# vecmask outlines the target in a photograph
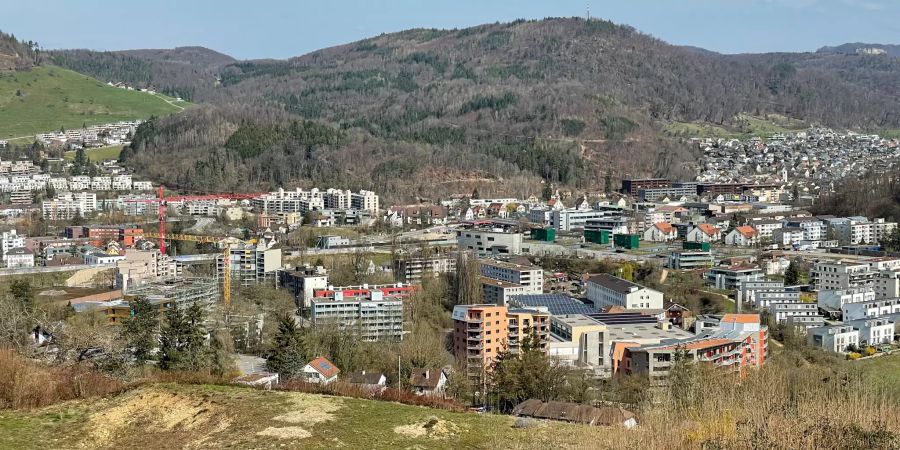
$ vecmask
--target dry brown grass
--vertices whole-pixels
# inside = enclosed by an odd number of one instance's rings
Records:
[[[452,399],[417,395],[409,391],[392,388],[386,388],[378,393],[359,386],[340,381],[327,384],[310,383],[297,380],[290,380],[279,383],[278,390],[328,395],[396,402],[416,406],[423,406],[454,411],[465,411],[466,407]]]
[[[123,391],[126,387],[122,382],[79,365],[67,366],[48,366],[28,359],[11,350],[0,348],[0,408],[25,409],[38,408],[54,404],[62,401],[105,396]]]

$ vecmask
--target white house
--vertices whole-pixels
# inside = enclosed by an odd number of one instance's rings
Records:
[[[597,274],[589,277],[587,283],[587,296],[597,309],[613,306],[620,306],[626,309],[663,309],[663,293],[614,276],[609,274]]]
[[[409,384],[414,393],[418,395],[443,397],[445,391],[448,378],[446,373],[442,369],[434,368],[413,368],[410,375]]]
[[[21,268],[34,267],[34,254],[30,251],[23,247],[19,247],[15,248],[12,248],[3,254],[3,260],[7,268]]]
[[[836,325],[832,326],[816,327],[807,330],[808,341],[813,346],[821,348],[824,350],[837,353],[842,353],[846,352],[848,346],[857,346],[859,343],[859,331],[853,327],[848,325]]]
[[[900,313],[900,299],[896,298],[894,299],[882,299],[869,302],[847,303],[841,306],[842,316],[844,321],[872,318],[891,314]]]
[[[643,240],[654,242],[668,242],[677,239],[677,231],[671,224],[664,222],[659,222],[654,224],[645,231],[643,235]]]
[[[25,247],[25,240],[26,236],[24,235],[17,234],[17,231],[14,229],[7,232],[3,232],[0,236],[0,254],[6,254],[6,252],[14,248],[18,248]]]
[[[691,242],[718,242],[722,240],[722,235],[721,230],[710,224],[703,223],[698,225],[689,231],[686,236],[686,241]]]
[[[317,357],[308,363],[303,369],[303,374],[308,382],[326,384],[337,380],[340,370],[330,361],[323,357]]]
[[[382,392],[386,387],[386,376],[381,372],[368,372],[365,370],[351,374],[347,379],[349,383],[372,392]]]
[[[883,318],[877,318],[873,319],[868,319],[856,320],[845,322],[846,325],[852,326],[859,331],[859,345],[868,345],[889,344],[893,342],[894,338],[895,324],[893,321]]]
[[[751,226],[739,226],[728,233],[725,237],[725,244],[733,246],[751,246],[759,243],[759,233]]]

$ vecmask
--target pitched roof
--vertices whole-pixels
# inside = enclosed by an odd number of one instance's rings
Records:
[[[307,364],[326,378],[331,378],[337,375],[341,371],[331,362],[323,357],[317,357]]]
[[[757,230],[750,226],[740,226],[735,228],[735,230],[745,237],[748,238],[756,237],[758,234]]]
[[[713,236],[721,232],[720,231],[719,229],[710,224],[704,223],[702,223],[696,226],[702,232],[709,236]]]
[[[666,234],[671,234],[674,230],[673,226],[670,224],[666,222],[658,222],[660,223],[655,223],[654,226],[662,232]]]
[[[426,389],[436,389],[439,383],[443,369],[433,368],[413,368],[410,375],[410,385],[414,387]]]
[[[367,384],[372,385],[379,384],[382,376],[385,375],[381,372],[367,372],[364,371],[360,372],[355,372],[349,376],[348,381],[353,384]]]

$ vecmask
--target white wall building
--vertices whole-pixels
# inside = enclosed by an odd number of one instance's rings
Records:
[[[597,274],[588,278],[587,285],[587,297],[593,303],[595,308],[599,309],[614,306],[620,306],[626,309],[663,309],[663,293],[614,276],[609,274]]]

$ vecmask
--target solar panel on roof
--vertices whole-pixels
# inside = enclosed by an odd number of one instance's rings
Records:
[[[561,315],[588,314],[596,312],[594,308],[564,294],[534,294],[515,296],[510,302],[520,304],[525,307],[546,307],[549,313],[553,315]]]

